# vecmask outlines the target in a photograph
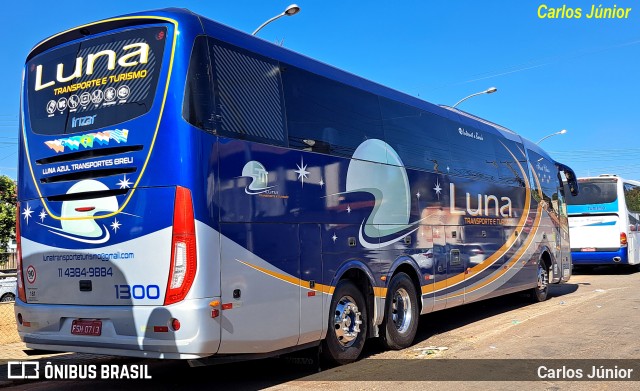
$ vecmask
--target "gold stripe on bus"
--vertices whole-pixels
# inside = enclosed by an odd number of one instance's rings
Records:
[[[516,242],[517,236],[514,232],[502,246],[482,263],[472,268],[468,271],[476,274],[485,270],[491,266],[507,252]],[[439,281],[435,283],[421,286],[422,295],[450,288],[465,281],[465,272],[464,272],[447,279]],[[526,223],[526,219],[530,211],[531,199],[531,190],[528,181],[525,180],[525,203],[523,209],[524,212],[516,226],[517,228],[521,228]],[[524,169],[515,155],[511,152],[507,146],[501,143],[517,164],[524,178],[528,177]]]
[[[511,258],[507,264],[502,266],[495,274],[491,275],[475,284],[465,292],[454,295],[446,296],[445,299],[453,298],[465,294],[474,292],[485,287],[504,275],[509,270],[515,266],[521,259],[534,241],[541,218],[541,206],[538,206],[536,220],[535,218],[534,228],[525,242],[520,248],[516,254]]]
[[[288,274],[275,272],[271,270],[240,260],[236,258],[236,262],[237,261],[247,266],[272,277],[288,283],[294,285],[299,286],[303,288],[311,290],[329,294],[333,294],[335,287],[329,285],[325,285],[316,283],[314,288],[310,288],[310,281],[306,281],[299,278],[294,277]]]
[[[42,204],[51,218],[58,220],[94,220],[108,218],[118,214],[123,211],[133,195],[145,171],[151,156],[155,143],[162,118],[170,84],[178,33],[178,23],[175,19],[157,16],[133,16],[131,17],[122,17],[109,19],[84,25],[70,29],[55,35],[37,45],[32,51],[46,42],[58,36],[70,31],[98,24],[107,23],[113,21],[136,19],[155,19],[160,21],[171,22],[174,26],[173,39],[164,92],[156,125],[148,153],[137,180],[133,185],[129,194],[120,208],[116,211],[108,214],[97,216],[69,217],[61,217],[52,213],[45,201],[36,179],[32,165],[28,146],[26,130],[26,123],[24,120],[24,111],[21,107],[21,114],[23,126],[23,140],[27,161],[33,182],[35,186],[40,199],[43,199]]]
[[[305,280],[294,277],[288,274],[275,272],[271,270],[237,259],[235,260],[251,268],[267,275],[285,282],[302,288],[327,294],[333,294],[335,290],[335,286],[326,285],[315,283],[314,288],[310,288],[310,281]],[[387,293],[387,288],[383,287],[373,287],[375,297],[381,298],[385,298]]]
[[[526,243],[521,248],[518,254],[516,254],[508,264],[506,270],[504,267],[497,273],[489,278],[480,285],[475,285],[469,292],[473,292],[486,286],[500,277],[510,269],[517,264],[528,249],[532,243],[539,228],[539,225],[542,218],[542,206],[540,203],[537,208],[537,213],[534,225],[534,232],[530,233]],[[538,177],[533,166],[529,163],[533,177],[538,189],[538,193],[541,200],[543,197],[542,188]],[[457,297],[467,293],[463,292],[464,293],[448,296],[442,299],[447,299]]]

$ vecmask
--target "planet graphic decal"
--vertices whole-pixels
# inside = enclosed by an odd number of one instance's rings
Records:
[[[361,245],[366,248],[379,248],[401,240],[418,229],[421,220],[409,224],[411,202],[410,187],[405,167],[397,153],[390,145],[379,139],[370,139],[359,145],[353,155],[347,171],[346,186],[346,193],[355,192],[366,192],[372,194],[375,199],[374,207],[367,220],[362,223],[359,237]],[[383,242],[374,240],[394,236]]]
[[[47,226],[43,224],[38,224],[48,227],[49,231],[57,235],[79,242],[94,244],[99,244],[107,242],[110,237],[109,231],[105,225],[99,225],[92,217],[97,213],[105,212],[108,213],[116,212],[119,207],[118,202],[115,196],[97,198],[70,200],[62,202],[61,213],[61,228]],[[92,192],[106,191],[111,190],[104,184],[95,180],[82,180],[71,187],[66,194],[74,194]]]

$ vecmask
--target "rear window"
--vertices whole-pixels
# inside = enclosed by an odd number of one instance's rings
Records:
[[[569,205],[579,205],[602,204],[613,203],[617,198],[617,179],[591,179],[589,180],[579,180],[580,190],[578,196],[572,196],[565,183],[564,185],[565,189],[564,193],[566,197],[566,203]]]
[[[31,59],[27,64],[27,98],[32,129],[35,133],[48,135],[74,133],[113,125],[147,113],[152,106],[157,86],[166,41],[167,27],[158,26],[133,29],[105,35],[54,48]]]

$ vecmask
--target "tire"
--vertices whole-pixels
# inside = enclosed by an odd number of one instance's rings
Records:
[[[363,295],[353,282],[349,280],[341,280],[337,285],[332,297],[329,314],[327,334],[322,343],[322,356],[330,362],[342,365],[356,361],[359,357],[363,349],[367,333],[367,313],[366,304]]]
[[[406,348],[412,344],[416,336],[419,318],[419,309],[416,289],[412,281],[408,275],[404,273],[398,273],[392,279],[389,285],[387,296],[385,303],[385,314],[381,329],[382,341],[385,347],[389,349],[396,350]]]
[[[531,298],[533,302],[542,302],[546,300],[548,295],[549,283],[548,269],[545,265],[543,260],[539,259],[537,263],[537,286],[531,289]]]
[[[0,302],[11,302],[15,301],[15,295],[11,293],[8,293],[6,294],[0,298]]]

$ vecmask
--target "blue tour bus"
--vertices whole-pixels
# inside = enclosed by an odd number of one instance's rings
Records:
[[[568,195],[566,199],[571,240],[572,259],[574,267],[586,267],[604,265],[623,265],[640,266],[639,230],[640,216],[640,182],[628,179],[612,174],[603,174],[598,176],[577,178],[581,191],[577,196]]]
[[[549,284],[567,281],[572,273],[562,176],[577,190],[574,173],[534,144],[507,129],[455,109],[434,105],[366,80],[182,9],[166,9],[122,16],[88,24],[57,34],[36,45],[26,59],[22,92],[18,194],[19,282],[15,311],[22,340],[31,348],[157,358],[199,359],[273,353],[316,346],[330,359],[342,364],[357,359],[367,338],[379,336],[388,348],[397,349],[411,345],[421,314],[527,289],[535,300],[545,300]]]

